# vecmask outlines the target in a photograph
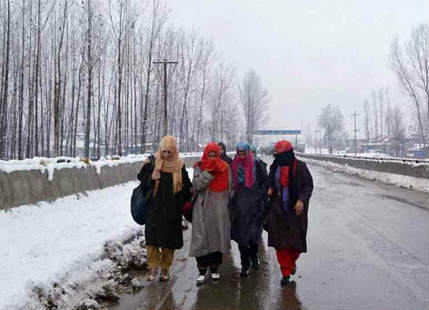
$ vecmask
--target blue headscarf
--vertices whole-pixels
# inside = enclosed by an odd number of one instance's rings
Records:
[[[251,148],[249,144],[246,142],[240,141],[242,142],[237,143],[236,147],[237,151],[243,151],[250,152]]]
[[[246,187],[251,188],[255,180],[255,170],[254,159],[253,155],[251,151],[251,146],[246,142],[241,142],[237,143],[236,147],[237,151],[246,151],[247,153],[244,159],[240,159],[237,153],[231,166],[233,174],[234,180],[236,184],[236,188],[240,184],[245,184]]]

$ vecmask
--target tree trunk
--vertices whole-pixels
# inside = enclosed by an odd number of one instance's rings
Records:
[[[7,12],[6,35],[5,57],[4,70],[2,76],[2,91],[1,96],[2,98],[0,104],[0,122],[1,120],[0,127],[0,158],[4,158],[6,153],[5,146],[6,141],[7,117],[7,109],[8,105],[7,103],[8,95],[9,73],[10,44],[10,27],[11,21],[10,23],[11,16],[10,11],[10,0],[7,0]]]

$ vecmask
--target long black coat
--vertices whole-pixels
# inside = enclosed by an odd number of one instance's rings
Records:
[[[267,173],[265,168],[261,162],[255,159],[255,180],[253,188],[249,189],[241,185],[235,193],[231,205],[231,239],[237,242],[241,246],[247,246],[250,242],[257,243],[261,240],[263,217],[267,188]]]
[[[296,215],[295,210],[287,213],[283,211],[282,206],[281,197],[274,191],[271,205],[266,217],[264,226],[268,233],[268,245],[277,249],[292,248],[306,253],[307,249],[306,237],[307,233],[309,200],[313,190],[313,182],[312,177],[305,163],[299,160],[298,159],[295,179],[297,183],[297,200],[301,200],[304,204],[304,208],[303,213],[299,216]],[[274,180],[269,180],[269,184],[274,184]],[[295,205],[296,201],[292,201],[291,205]]]
[[[173,249],[180,249],[183,245],[182,222],[183,207],[185,202],[190,200],[190,189],[192,185],[190,181],[185,167],[182,168],[182,176],[183,186],[180,192],[173,194],[173,178],[171,173],[161,172],[161,176],[157,195],[150,200],[146,217],[145,234],[146,244],[161,247]],[[152,178],[152,174],[154,167],[152,163],[146,163],[138,175],[138,179],[142,182],[147,182]],[[153,188],[155,183],[149,181]]]

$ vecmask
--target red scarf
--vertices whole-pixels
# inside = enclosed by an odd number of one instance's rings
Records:
[[[283,187],[288,187],[289,185],[289,166],[282,166],[284,167],[280,167],[280,182]],[[296,158],[293,165],[293,176],[297,175],[296,174],[296,167],[297,163]]]
[[[239,165],[244,171],[245,181],[245,187],[251,189],[253,185],[255,179],[254,170],[254,159],[253,155],[251,151],[249,151],[247,155],[242,158],[240,158],[237,153],[231,165],[231,167],[235,184],[235,188],[238,189],[238,169]]]
[[[218,145],[213,142],[209,142],[205,148],[203,155],[199,164],[201,172],[207,170],[214,178],[209,185],[209,189],[213,192],[222,192],[228,189],[229,181],[228,165],[224,161],[220,159],[220,151]],[[216,154],[216,159],[209,159],[208,155],[212,152]]]

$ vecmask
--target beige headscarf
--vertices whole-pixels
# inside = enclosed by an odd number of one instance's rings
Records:
[[[165,136],[161,141],[159,151],[155,153],[155,167],[152,175],[152,179],[156,181],[154,195],[156,195],[158,190],[159,182],[161,175],[161,171],[167,173],[172,173],[173,177],[173,194],[181,191],[183,183],[182,182],[182,169],[184,164],[183,160],[179,157],[177,144],[176,139],[172,136]],[[171,156],[170,160],[164,160],[161,156],[162,151],[171,151]]]

